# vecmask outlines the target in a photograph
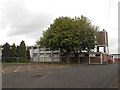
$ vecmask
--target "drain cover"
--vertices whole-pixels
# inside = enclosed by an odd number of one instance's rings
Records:
[[[38,75],[34,75],[37,76],[42,77],[44,75],[40,74],[36,74]]]

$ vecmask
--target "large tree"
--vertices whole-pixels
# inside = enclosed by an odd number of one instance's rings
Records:
[[[43,32],[43,36],[39,39],[41,40],[36,42],[42,46],[40,47],[48,47],[52,49],[56,49],[60,48],[62,52],[63,51],[66,55],[66,62],[69,63],[70,61],[70,52],[73,51],[74,53],[78,53],[78,52],[86,50],[89,51],[93,49],[94,49],[94,48],[96,44],[96,39],[97,35],[96,33],[98,28],[94,26],[92,26],[91,22],[87,17],[81,16],[81,18],[77,17],[73,18],[67,17],[60,17],[55,19],[53,24],[50,25],[50,29],[49,27],[46,31]]]
[[[5,62],[11,62],[11,57],[10,59],[11,55],[10,45],[6,42],[3,46],[2,55],[2,61]]]
[[[19,62],[27,62],[27,54],[25,42],[22,40],[19,47],[18,48],[18,52]]]

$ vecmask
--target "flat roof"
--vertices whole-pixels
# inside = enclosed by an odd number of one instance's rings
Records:
[[[120,54],[111,54],[114,55],[120,55]]]

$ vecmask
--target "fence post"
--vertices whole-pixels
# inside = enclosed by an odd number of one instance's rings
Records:
[[[31,47],[31,58],[34,63],[34,50],[32,45]]]
[[[38,63],[39,61],[39,55],[40,57],[39,52],[39,46],[37,46],[38,53],[37,51],[38,59]]]
[[[90,63],[90,51],[89,53],[89,65]]]
[[[101,61],[101,65],[103,60],[102,56],[103,57],[101,52],[101,58],[100,56]]]
[[[45,45],[44,48],[44,57],[43,62],[45,62]]]
[[[78,53],[78,63],[80,63],[80,55]]]
[[[17,58],[17,65],[18,63],[18,56]]]
[[[51,49],[51,51],[51,64],[52,62],[52,55],[53,53]]]
[[[61,56],[60,47],[59,49],[59,62],[63,62],[61,60]]]

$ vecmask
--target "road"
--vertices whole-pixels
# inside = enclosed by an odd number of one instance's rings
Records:
[[[118,79],[118,64],[99,65],[80,65],[68,66],[58,65],[60,66],[54,65],[43,65],[37,64],[39,65],[23,65],[9,66],[3,67],[3,70],[7,69],[4,74],[3,72],[2,79],[2,87],[5,88],[107,88],[117,77]]]

